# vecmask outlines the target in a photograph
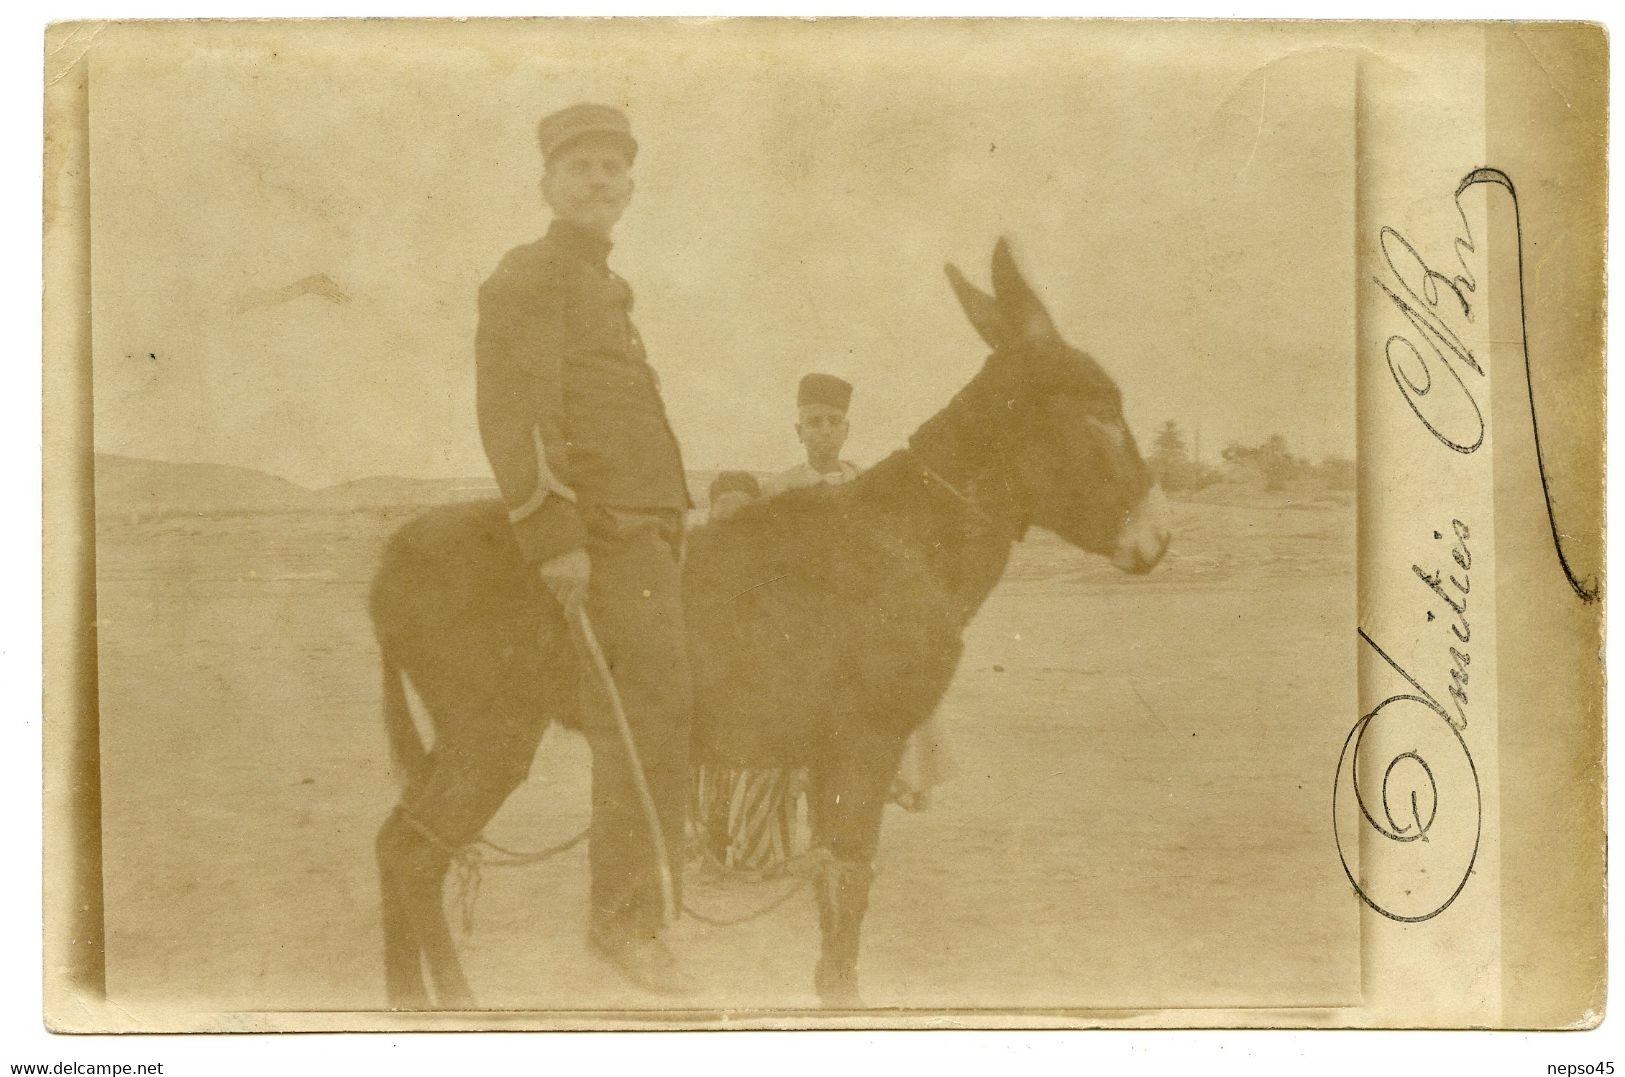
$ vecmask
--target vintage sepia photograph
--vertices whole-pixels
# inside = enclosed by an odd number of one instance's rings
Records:
[[[1087,1024],[1170,1011],[1297,1013],[1286,1023],[1329,1023],[1367,998],[1373,909],[1387,918],[1333,799],[1361,708],[1360,529],[1372,489],[1360,419],[1362,186],[1362,79],[1387,62],[1285,25],[1003,22],[540,20],[478,23],[166,23],[54,28],[82,83],[89,361],[83,469],[91,501],[94,837],[101,990],[132,1029],[363,1027],[366,1016],[459,1014],[481,1028],[523,1013],[557,1028],[930,1020]],[[1419,781],[1399,748],[1381,776],[1387,817]],[[1439,786],[1399,812],[1426,829],[1456,806]]]

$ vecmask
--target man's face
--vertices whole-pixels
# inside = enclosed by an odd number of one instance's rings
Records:
[[[847,437],[849,428],[845,413],[830,406],[818,404],[808,404],[798,408],[799,422],[795,425],[799,438],[810,456],[837,456]]]
[[[542,193],[557,217],[604,235],[608,234],[627,206],[633,190],[629,161],[624,147],[613,138],[588,136],[559,150],[549,162],[542,181]]]

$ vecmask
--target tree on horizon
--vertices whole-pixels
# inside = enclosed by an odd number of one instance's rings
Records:
[[[1193,459],[1186,441],[1185,433],[1176,420],[1169,419],[1159,427],[1154,438],[1148,462],[1164,488],[1171,492],[1184,492],[1201,489],[1217,479],[1216,471]]]

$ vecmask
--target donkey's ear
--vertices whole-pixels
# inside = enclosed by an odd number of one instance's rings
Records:
[[[956,295],[970,322],[985,342],[996,351],[1008,340],[1010,335],[999,302],[971,284],[953,264],[947,264],[945,271]]]
[[[1057,331],[1047,311],[1016,266],[1006,239],[1001,238],[995,248],[992,260],[992,281],[1004,322],[1012,328],[1018,336],[1028,339],[1055,335]]]

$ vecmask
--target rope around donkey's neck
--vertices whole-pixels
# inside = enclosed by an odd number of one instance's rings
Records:
[[[716,918],[700,912],[691,906],[685,899],[682,905],[683,911],[695,920],[713,927],[728,928],[739,926],[766,916],[775,911],[804,890],[810,879],[806,878],[795,878],[787,889],[770,901],[755,910],[737,917],[729,918]]]

